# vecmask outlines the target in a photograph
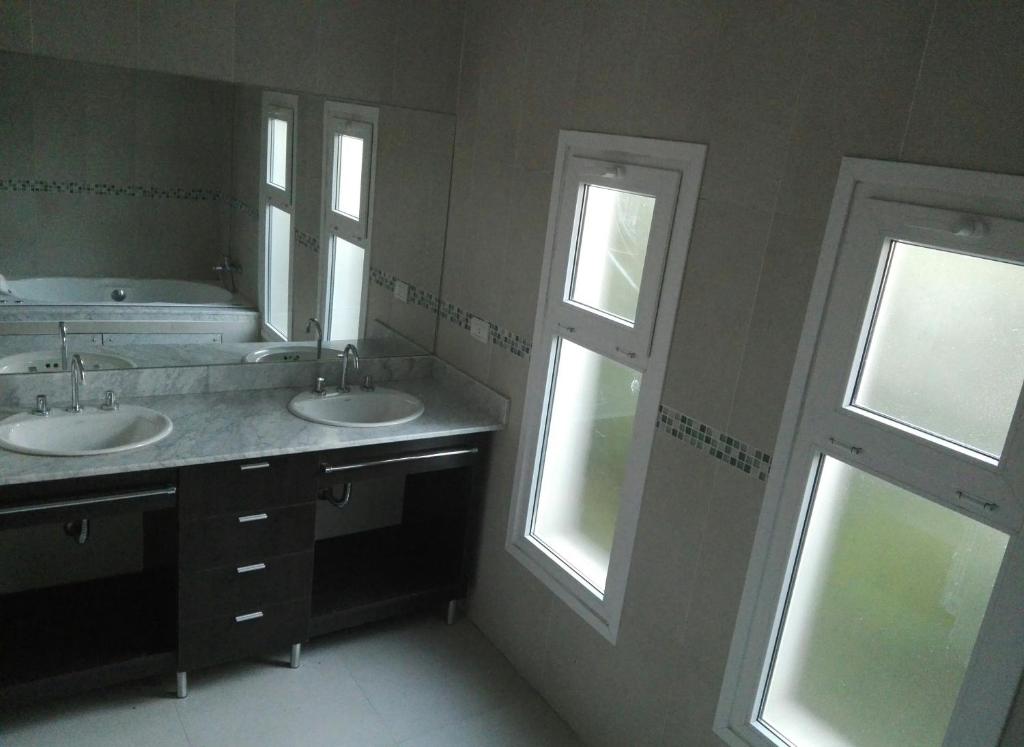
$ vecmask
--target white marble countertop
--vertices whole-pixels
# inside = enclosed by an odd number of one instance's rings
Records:
[[[378,444],[500,430],[504,424],[435,379],[426,378],[387,382],[387,387],[413,394],[422,400],[426,409],[418,419],[402,425],[364,428],[324,426],[303,420],[287,411],[287,402],[302,389],[268,389],[128,398],[122,402],[149,407],[167,415],[173,422],[173,432],[159,443],[132,451],[89,457],[52,457],[27,455],[0,449],[0,485],[89,476]],[[14,410],[0,410],[0,418],[13,414]]]

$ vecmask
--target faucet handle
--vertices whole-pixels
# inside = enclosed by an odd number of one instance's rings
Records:
[[[50,413],[50,408],[47,401],[47,396],[44,394],[40,394],[36,396],[36,404],[35,408],[32,412],[33,415],[42,416],[48,416]]]
[[[361,389],[365,391],[370,392],[374,391],[375,387],[373,381],[373,377],[370,375],[366,375],[363,380],[361,385]]]
[[[100,409],[108,411],[113,411],[118,409],[119,407],[115,393],[111,390],[106,390],[104,397],[104,401]]]
[[[326,381],[325,377],[320,376],[316,377],[313,392],[322,396],[326,394],[326,389],[325,387]]]

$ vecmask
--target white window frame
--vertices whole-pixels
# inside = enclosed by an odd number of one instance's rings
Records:
[[[379,109],[350,103],[327,101],[324,105],[322,161],[321,245],[319,294],[321,317],[324,321],[325,339],[335,340],[331,308],[334,274],[334,238],[337,237],[364,249],[363,275],[361,286],[360,315],[358,324],[359,336],[365,335],[367,303],[370,279],[373,211],[377,152]],[[343,134],[350,134],[363,138],[369,147],[364,148],[362,168],[362,187],[360,197],[360,220],[353,220],[344,214],[334,210],[335,162],[335,139]]]
[[[1024,212],[1020,203],[1024,178],[898,163],[846,158],[841,168],[778,437],[715,720],[715,733],[735,747],[776,747],[782,743],[758,722],[758,713],[769,678],[772,653],[782,626],[785,601],[798,563],[799,535],[806,523],[816,467],[827,455],[1009,534],[1009,542],[945,738],[946,747],[996,747],[1024,669],[1024,544],[1020,534],[1024,507],[1024,396],[1018,402],[1002,456],[997,461],[849,405],[880,284],[879,258],[884,246],[895,240],[958,250],[964,253],[1024,260]],[[996,507],[985,507],[970,496],[982,496]]]
[[[258,281],[261,316],[261,334],[264,340],[287,341],[290,334],[290,326],[293,303],[293,286],[291,272],[289,273],[288,306],[289,324],[285,330],[278,330],[269,323],[268,318],[270,286],[268,263],[269,255],[267,215],[270,205],[289,214],[291,218],[288,240],[289,266],[294,263],[295,203],[295,146],[298,99],[296,95],[267,91],[263,91],[261,113],[259,215],[259,272]],[[269,122],[271,117],[286,120],[288,124],[288,141],[286,159],[286,189],[281,189],[269,182]]]
[[[703,145],[562,130],[559,138],[534,334],[534,350],[528,379],[506,548],[520,562],[609,641],[617,638],[632,551],[679,298],[707,148]],[[634,428],[603,595],[529,536],[539,475],[541,444],[552,394],[556,343],[560,337],[643,373],[634,422]],[[656,202],[635,323],[629,326],[567,300],[577,225],[577,198],[583,182],[626,189],[638,183],[648,188],[636,190],[664,198],[666,185],[671,185],[673,200]]]

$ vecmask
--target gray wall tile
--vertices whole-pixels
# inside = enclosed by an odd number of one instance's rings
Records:
[[[177,73],[228,80],[234,76],[235,0],[139,0],[139,24],[140,66]]]
[[[0,0],[0,49],[18,52],[30,52],[32,39],[31,18],[31,0]]]
[[[135,66],[139,58],[138,33],[138,5],[136,0],[80,0],[76,2],[61,0],[32,0],[32,17],[33,52],[58,57],[125,66]]]

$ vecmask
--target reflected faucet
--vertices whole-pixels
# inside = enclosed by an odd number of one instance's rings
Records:
[[[67,337],[67,327],[65,321],[60,321],[58,327],[61,343],[61,371],[67,371],[69,364]]]
[[[222,284],[234,295],[237,291],[235,276],[235,272],[241,271],[241,267],[233,262],[228,254],[223,256],[222,263],[213,267],[213,270],[219,273]]]
[[[323,330],[319,320],[312,316],[308,321],[305,330],[308,335],[313,327],[315,326],[317,333],[317,361],[321,360],[322,354],[323,334]]]
[[[84,383],[85,377],[85,372],[81,356],[77,353],[72,355],[71,360],[72,393],[71,400],[71,404],[67,411],[73,413],[80,413],[82,409],[80,403],[80,384]]]
[[[347,344],[342,353],[338,355],[342,362],[342,367],[341,380],[339,388],[339,392],[343,393],[347,393],[351,390],[347,383],[347,373],[350,354],[353,358],[354,370],[358,371],[360,363],[358,351],[355,345]]]

